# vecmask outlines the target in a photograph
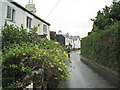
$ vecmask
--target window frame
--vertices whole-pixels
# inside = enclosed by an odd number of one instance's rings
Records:
[[[15,9],[12,9],[12,21],[16,22],[15,21],[15,16],[16,12]]]
[[[43,34],[47,34],[47,25],[43,24]]]
[[[16,10],[10,6],[7,6],[7,15],[6,13],[7,17],[6,15],[7,20],[9,20],[15,22],[15,16]]]
[[[10,19],[10,21],[12,16],[11,11],[11,7],[9,6],[7,6],[7,19]]]
[[[26,24],[26,28],[28,28],[28,29],[32,28],[32,17],[31,19],[28,15],[27,17]]]

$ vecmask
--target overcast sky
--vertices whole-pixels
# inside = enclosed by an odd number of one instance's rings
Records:
[[[36,15],[43,19],[49,23],[51,24],[50,29],[50,31],[54,31],[58,32],[60,29],[64,35],[65,34],[68,32],[71,35],[78,35],[82,38],[88,35],[86,34],[91,31],[93,23],[91,20],[92,17],[92,19],[96,17],[97,13],[98,10],[102,10],[106,5],[109,6],[111,5],[113,0],[33,0],[33,2],[36,6]],[[29,0],[13,0],[15,1],[22,5],[24,8],[26,4],[27,4]],[[60,2],[54,10],[53,9],[56,5],[58,2]],[[51,14],[49,15],[52,9],[53,10]]]

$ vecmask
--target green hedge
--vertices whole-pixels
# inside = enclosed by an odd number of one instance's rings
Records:
[[[119,33],[118,33],[120,29],[120,27],[117,26],[120,25],[120,22],[115,22],[114,24],[106,27],[103,31],[93,32],[88,36],[82,39],[81,42],[81,51],[82,55],[90,59],[95,61],[96,62],[108,67],[116,71],[118,71],[118,51],[120,48],[117,47],[119,46],[118,43]]]

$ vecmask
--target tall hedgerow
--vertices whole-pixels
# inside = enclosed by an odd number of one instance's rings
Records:
[[[97,62],[106,66],[114,70],[118,71],[118,49],[119,51],[118,40],[119,40],[118,37],[118,33],[119,31],[118,26],[120,23],[116,22],[115,24],[108,27],[105,27],[107,28],[103,31],[95,32],[88,36],[84,38],[83,39],[81,43],[82,49],[81,47],[81,51],[82,55],[83,55],[91,59],[96,61]]]
[[[103,64],[103,65],[108,67],[116,71],[118,71],[119,66],[120,54],[119,56],[120,48],[120,10],[119,12],[120,5],[120,1],[118,0],[114,1],[113,1],[112,5],[110,7],[106,6],[102,11],[99,10],[96,17],[94,18],[96,19],[92,19],[93,23],[93,28],[92,30],[87,37],[83,38],[81,42],[81,51],[82,55],[86,56],[86,57],[91,59],[97,62],[98,63]]]

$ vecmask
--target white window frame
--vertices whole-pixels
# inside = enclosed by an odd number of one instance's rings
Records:
[[[32,28],[32,18],[31,18],[28,16],[27,15],[26,22],[26,28],[28,28],[28,29]]]
[[[43,34],[47,34],[47,25],[43,24]]]
[[[16,13],[15,9],[11,8],[13,7],[8,6],[7,5],[7,15],[6,16],[7,20],[15,21],[15,11]],[[8,7],[10,8],[10,17],[8,16],[9,10],[8,12]]]

